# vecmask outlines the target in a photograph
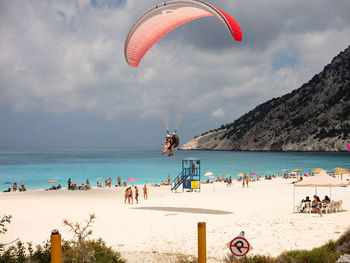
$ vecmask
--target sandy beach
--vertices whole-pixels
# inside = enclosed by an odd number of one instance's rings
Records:
[[[332,200],[343,200],[342,212],[326,214],[321,218],[318,214],[293,213],[293,179],[278,179],[250,182],[249,188],[242,188],[242,184],[236,181],[228,189],[224,183],[203,184],[200,192],[185,192],[171,193],[169,186],[153,187],[149,186],[149,199],[144,201],[140,185],[140,203],[131,205],[124,204],[124,188],[97,188],[87,191],[69,191],[65,189],[53,191],[38,190],[13,193],[0,193],[0,213],[14,216],[3,242],[9,242],[17,238],[25,242],[40,243],[50,238],[51,229],[58,229],[64,239],[70,239],[72,235],[67,227],[63,227],[63,220],[68,219],[74,222],[80,222],[88,218],[90,213],[94,213],[97,217],[93,226],[93,238],[100,237],[117,250],[130,262],[137,262],[141,253],[147,262],[171,262],[169,254],[197,255],[197,222],[207,222],[207,246],[208,262],[221,262],[229,252],[226,244],[242,231],[253,247],[251,254],[262,254],[275,256],[285,250],[296,249],[309,249],[321,245],[330,239],[337,239],[350,225],[350,192],[348,187],[332,188]],[[296,204],[307,195],[312,196],[315,192],[315,188],[295,188]],[[329,195],[329,188],[318,188],[317,193],[322,200],[325,195]]]

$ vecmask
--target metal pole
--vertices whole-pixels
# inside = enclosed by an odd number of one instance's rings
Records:
[[[206,263],[206,223],[204,222],[198,222],[198,263]]]
[[[52,231],[51,236],[51,263],[62,263],[62,251],[61,240],[61,236],[58,231],[56,229]]]

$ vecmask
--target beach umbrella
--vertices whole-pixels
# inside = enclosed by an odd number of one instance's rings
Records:
[[[52,183],[57,183],[59,181],[55,179],[51,179],[47,182]]]
[[[26,182],[22,182],[22,183],[19,184],[21,185],[26,185],[27,183]]]
[[[348,171],[347,170],[343,168],[337,167],[338,168],[333,168],[334,171],[339,174],[343,173],[347,173]]]
[[[13,183],[9,181],[5,181],[7,182],[4,182],[4,184],[11,184]]]
[[[136,178],[128,178],[127,181],[128,182],[132,181],[136,181]]]
[[[208,172],[203,175],[208,177],[210,176],[213,176],[213,173],[212,172]]]
[[[216,178],[212,175],[211,175],[209,176],[207,177],[209,178]]]
[[[242,173],[241,173],[236,176],[242,177],[245,175]]]
[[[292,170],[292,172],[297,172],[304,171],[304,169],[298,169],[300,168]]]
[[[63,179],[59,177],[58,177],[55,177],[51,178],[58,181]]]
[[[252,173],[249,175],[259,175],[256,173]]]
[[[322,171],[326,171],[324,169],[320,168],[315,168],[315,170],[314,168],[312,172],[315,173],[320,173]]]

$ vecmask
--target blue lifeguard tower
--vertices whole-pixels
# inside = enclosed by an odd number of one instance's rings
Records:
[[[182,170],[180,174],[172,181],[171,187],[171,191],[176,191],[182,184],[182,190],[187,189],[194,191],[192,190],[200,191],[200,160],[196,158],[189,158],[182,160]]]

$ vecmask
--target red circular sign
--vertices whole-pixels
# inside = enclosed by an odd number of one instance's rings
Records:
[[[249,252],[250,248],[249,242],[243,237],[236,237],[230,242],[230,246],[229,246],[231,253],[238,257],[241,257],[245,255]]]

